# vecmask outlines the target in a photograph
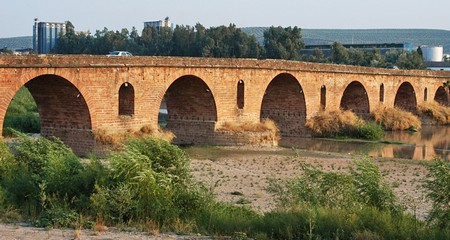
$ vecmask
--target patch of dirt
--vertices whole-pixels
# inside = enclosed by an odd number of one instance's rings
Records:
[[[217,152],[213,158],[201,158],[200,154],[192,157],[191,168],[195,178],[213,190],[218,200],[235,204],[244,203],[259,212],[269,212],[276,207],[276,200],[267,190],[269,178],[278,180],[293,178],[300,175],[300,162],[308,163],[327,171],[348,173],[349,167],[353,166],[352,159],[357,156],[346,154],[311,151],[291,150],[285,148],[267,147],[220,147],[224,152],[221,157]],[[424,219],[431,208],[431,203],[426,201],[424,190],[421,182],[427,174],[427,168],[418,161],[398,160],[384,160],[375,158],[385,179],[394,190],[401,202],[411,213],[415,213],[418,218]],[[240,155],[240,151],[245,152]]]

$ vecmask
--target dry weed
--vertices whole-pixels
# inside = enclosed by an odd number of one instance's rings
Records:
[[[417,129],[417,130],[421,129],[421,123],[418,117],[411,113],[401,109],[392,107],[380,106],[371,113],[377,123],[381,124],[386,130],[398,130]]]
[[[331,111],[322,111],[313,117],[307,120],[305,126],[310,129],[316,134],[321,135],[327,133],[334,133],[338,132],[343,129],[355,126],[363,121],[356,114],[351,111],[335,110]]]
[[[76,229],[74,233],[74,239],[81,239],[81,229]]]
[[[216,128],[216,131],[221,132],[229,132],[244,135],[247,143],[253,145],[258,145],[277,146],[280,138],[279,130],[274,121],[270,119],[265,119],[261,122],[224,122],[220,127]]]
[[[136,131],[129,129],[122,133],[118,133],[112,130],[108,129],[98,129],[94,131],[94,137],[96,141],[102,144],[111,146],[115,148],[119,147],[123,142],[130,138],[137,137],[152,137],[162,139],[170,142],[176,137],[171,131],[163,130],[159,126],[155,127],[150,125],[144,125],[140,130]]]
[[[108,227],[104,225],[103,219],[101,218],[97,218],[96,222],[94,226],[94,229],[92,230],[99,232],[103,232],[108,230]]]
[[[158,236],[160,233],[159,227],[158,224],[157,224],[153,221],[152,220],[148,220],[146,224],[148,230],[148,234],[152,236]]]
[[[450,107],[444,106],[435,101],[431,101],[433,102],[425,102],[418,106],[418,110],[420,115],[423,116],[427,116],[432,118],[436,123],[444,125],[450,124]]]
[[[225,122],[219,127],[215,130],[222,132],[232,132],[236,133],[253,132],[278,132],[279,130],[274,121],[270,119],[265,119],[261,122]]]

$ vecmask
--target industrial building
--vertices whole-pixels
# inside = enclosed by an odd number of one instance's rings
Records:
[[[156,28],[159,33],[161,29],[165,27],[169,27],[169,28],[173,29],[173,24],[170,20],[169,17],[167,17],[163,20],[154,21],[144,22],[144,28],[148,27],[152,27]]]
[[[58,40],[58,36],[61,34],[65,34],[66,30],[66,23],[46,22],[39,22],[36,17],[35,22],[33,29],[33,48],[37,53],[42,54],[46,54],[50,52],[57,44]]]
[[[434,70],[441,70],[450,71],[450,58],[448,54],[444,54],[443,51],[443,47],[441,46],[420,46],[421,49],[424,62],[427,68],[427,69]]]

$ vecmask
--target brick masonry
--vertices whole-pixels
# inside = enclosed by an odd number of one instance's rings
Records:
[[[91,131],[102,129],[114,132],[122,132],[139,129],[145,125],[157,126],[158,114],[162,99],[165,98],[169,114],[168,128],[177,135],[175,142],[189,144],[225,144],[229,138],[231,143],[239,138],[215,131],[216,127],[225,121],[248,121],[257,122],[264,118],[272,118],[279,126],[282,136],[303,136],[308,135],[303,122],[321,110],[321,98],[327,109],[350,109],[363,116],[381,104],[414,110],[417,105],[425,101],[435,100],[448,105],[450,101],[448,89],[441,86],[450,79],[450,71],[407,71],[276,60],[189,58],[167,57],[115,57],[80,55],[27,55],[22,56],[0,55],[0,124],[1,126],[7,109],[17,90],[23,86],[28,88],[37,102],[41,120],[42,134],[46,136],[54,135],[59,137],[77,152],[82,154],[93,150],[97,147]]]

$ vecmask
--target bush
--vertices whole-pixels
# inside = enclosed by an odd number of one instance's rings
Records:
[[[384,135],[384,131],[378,124],[372,123],[367,123],[354,114],[352,111],[345,111],[340,110],[336,111],[322,111],[312,118],[308,119],[305,126],[312,130],[316,136],[325,137],[346,137],[369,140],[378,140],[382,139]]]
[[[33,217],[38,216],[43,211],[48,211],[54,208],[72,209],[79,211],[84,211],[87,205],[88,197],[93,189],[95,180],[92,172],[88,171],[85,167],[69,148],[56,138],[49,139],[41,138],[33,139],[24,135],[19,134],[19,136],[11,145],[11,150],[14,154],[9,163],[2,167],[2,175],[0,185],[3,190],[6,197],[6,201],[13,206],[20,209],[27,215]]]
[[[432,102],[425,102],[418,106],[418,111],[420,115],[425,116],[431,117],[436,123],[444,125],[450,124],[450,107],[444,106],[434,101]]]
[[[384,106],[380,106],[371,113],[376,123],[381,124],[385,130],[417,130],[421,129],[421,123],[418,117],[411,113],[397,108],[388,107]]]
[[[111,164],[111,173],[113,181],[97,187],[97,191],[90,197],[94,204],[94,210],[98,216],[111,223],[121,223],[130,220],[142,222],[150,219],[161,225],[168,224],[178,219],[187,219],[194,218],[197,212],[206,199],[202,189],[193,182],[188,169],[189,160],[187,154],[177,147],[165,141],[146,138],[129,140],[123,147],[122,153],[113,153],[109,160]],[[123,207],[123,202],[128,203]]]
[[[436,223],[439,228],[444,229],[450,230],[450,168],[450,164],[438,158],[433,161],[433,162],[428,168],[429,172],[428,177],[424,185],[428,192],[427,196],[432,202],[432,209],[428,218],[429,222]]]

